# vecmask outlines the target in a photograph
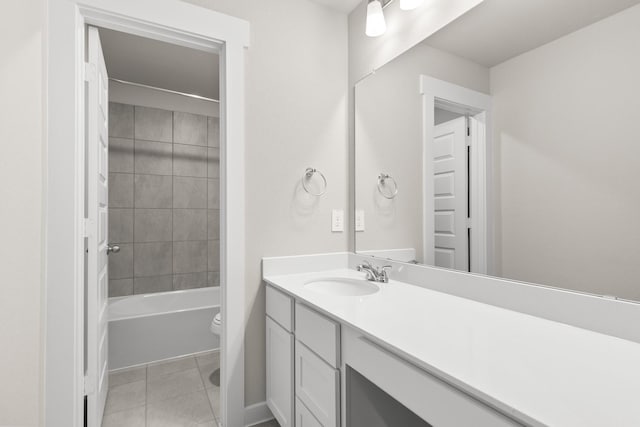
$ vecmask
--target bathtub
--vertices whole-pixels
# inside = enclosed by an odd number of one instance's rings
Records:
[[[219,348],[219,338],[211,333],[209,329],[213,316],[219,311],[220,301],[219,286],[199,289],[110,298],[108,306],[109,369],[114,370]]]

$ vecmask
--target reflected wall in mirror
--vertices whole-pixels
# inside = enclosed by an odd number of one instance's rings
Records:
[[[620,0],[583,4],[577,17],[574,9],[551,2],[539,2],[527,9],[498,0],[486,0],[482,5],[357,83],[355,97],[355,239],[357,252],[401,261],[422,263],[640,302],[640,140],[636,126],[640,113],[640,6],[638,1]],[[532,24],[527,21],[544,14],[558,18],[548,25]],[[495,25],[496,15],[510,24]]]

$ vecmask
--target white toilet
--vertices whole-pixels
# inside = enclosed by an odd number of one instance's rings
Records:
[[[222,335],[221,334],[221,314],[219,311],[214,317],[212,320],[210,327],[210,331],[214,334],[218,336]]]

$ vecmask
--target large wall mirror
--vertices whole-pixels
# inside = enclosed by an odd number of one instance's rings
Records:
[[[591,2],[554,9],[556,2],[535,2],[525,7],[519,2],[487,0],[466,15],[361,80],[355,87],[355,252],[378,257],[490,275],[627,300],[640,301],[640,20],[640,1],[618,0]]]

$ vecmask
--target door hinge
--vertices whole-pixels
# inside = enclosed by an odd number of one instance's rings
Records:
[[[90,237],[92,233],[92,228],[93,222],[88,218],[84,218],[82,222],[83,233],[83,237]]]
[[[470,218],[466,218],[466,226],[468,229],[472,228],[472,219]]]
[[[91,63],[87,62],[85,62],[84,67],[84,80],[88,82],[92,81],[96,78],[97,74],[97,71],[95,65]]]
[[[95,382],[94,382],[92,377],[88,376],[84,376],[84,393],[85,395],[89,395],[95,393]]]

